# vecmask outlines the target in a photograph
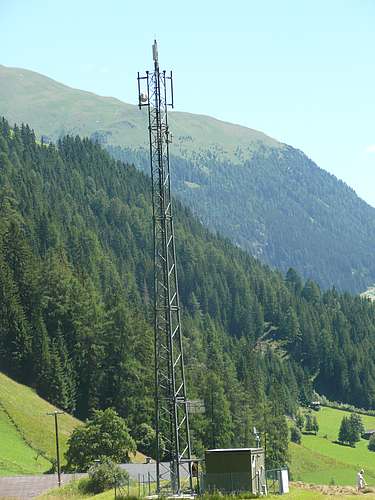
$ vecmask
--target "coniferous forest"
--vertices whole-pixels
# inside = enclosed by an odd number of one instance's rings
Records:
[[[374,243],[375,239],[375,209],[359,197],[351,187],[318,166],[300,150],[271,138],[258,131],[201,115],[172,111],[169,116],[173,142],[170,149],[173,172],[173,193],[213,233],[217,232],[264,263],[284,273],[292,266],[305,280],[313,279],[325,290],[334,286],[339,290],[360,294],[375,283]],[[115,159],[132,164],[149,175],[149,149],[147,135],[147,117],[136,106],[68,87],[45,76],[25,69],[5,67],[0,64],[0,112],[12,123],[30,123],[35,129],[37,136],[53,142],[68,134],[87,136],[107,149]]]
[[[133,167],[114,160],[97,144],[78,137],[64,137],[55,145],[37,144],[33,131],[26,125],[12,127],[4,119],[0,123],[0,369],[14,378],[33,387],[46,399],[85,420],[94,409],[113,407],[125,418],[134,437],[145,423],[152,426],[153,413],[152,248],[152,217],[149,179]],[[281,465],[286,459],[287,431],[285,416],[295,414],[297,403],[311,400],[313,389],[329,398],[365,408],[375,408],[375,306],[366,299],[330,290],[324,292],[312,281],[303,282],[292,268],[284,275],[270,269],[224,239],[213,235],[194,218],[190,211],[175,202],[175,220],[189,397],[204,400],[206,413],[191,416],[194,450],[200,454],[205,446],[247,446],[254,443],[253,426],[269,434],[268,466]]]

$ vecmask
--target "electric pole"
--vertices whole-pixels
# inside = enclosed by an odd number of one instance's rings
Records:
[[[175,239],[172,212],[169,148],[172,139],[169,131],[167,107],[173,107],[173,89],[172,72],[168,75],[159,69],[158,50],[156,39],[152,47],[154,66],[153,72],[147,71],[144,76],[138,75],[139,108],[146,107],[148,112],[150,157],[153,215],[154,259],[154,333],[155,355],[155,420],[157,448],[156,466],[157,470],[157,490],[159,494],[162,480],[170,479],[172,494],[181,494],[181,468],[187,468],[190,492],[193,488],[188,405],[186,390],[177,271],[176,262]],[[167,467],[162,462],[167,462]]]
[[[47,413],[48,416],[54,416],[55,424],[55,428],[56,448],[57,467],[58,483],[59,488],[61,485],[61,475],[60,460],[59,445],[58,424],[58,415],[61,415],[65,413],[61,411],[55,410],[55,411],[51,413]]]

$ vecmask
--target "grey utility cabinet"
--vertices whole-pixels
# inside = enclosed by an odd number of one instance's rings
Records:
[[[266,494],[265,463],[264,448],[231,448],[227,449],[216,449],[206,450],[205,455],[204,491],[218,491],[229,492],[248,491],[257,494]]]

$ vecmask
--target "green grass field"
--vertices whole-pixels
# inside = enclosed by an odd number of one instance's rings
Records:
[[[0,475],[32,474],[46,472],[51,466],[51,462],[46,459],[42,455],[52,459],[55,455],[55,440],[54,419],[45,413],[54,411],[54,407],[35,394],[33,390],[14,381],[0,372]],[[59,429],[62,459],[66,448],[66,442],[71,432],[81,422],[67,414],[59,416]]]
[[[33,449],[26,445],[22,438],[3,410],[0,409],[0,437],[1,441],[0,470],[0,475],[27,474],[31,472],[37,473],[41,473],[48,469],[51,465],[47,460],[37,454]]]
[[[39,497],[38,500],[86,500],[90,499],[99,500],[113,500],[114,496],[114,490],[109,490],[103,493],[95,495],[93,494],[85,494],[80,491],[79,483],[75,482],[60,489],[54,489]],[[327,499],[332,500],[337,500],[344,497],[347,500],[353,500],[358,498],[358,495],[353,494],[344,494],[342,491],[336,494],[331,490],[326,493],[311,489],[304,489],[292,486],[290,491],[291,492],[282,496],[286,500],[323,500]],[[216,494],[214,495],[205,495],[202,497],[197,497],[197,499],[202,498],[202,500],[226,500],[236,500],[236,495],[222,495]],[[375,500],[375,493],[367,493],[364,497],[368,500]],[[280,498],[280,495],[270,495],[266,497],[272,499]],[[138,493],[134,490],[129,498],[135,498]],[[242,500],[246,500],[246,495],[242,494],[239,498]]]
[[[322,408],[319,412],[315,412],[319,425],[319,431],[317,436],[311,435],[303,435],[301,445],[290,443],[291,469],[293,479],[311,483],[322,484],[354,485],[356,474],[360,468],[364,468],[366,480],[369,485],[375,486],[375,454],[367,449],[368,441],[363,439],[353,448],[333,443],[337,438],[342,417],[350,413],[329,408]],[[366,429],[375,429],[375,417],[367,416],[361,416]]]
[[[55,457],[55,437],[54,418],[46,414],[54,411],[56,408],[41,398],[30,388],[18,383],[1,373],[0,374],[0,476],[31,474],[38,474],[48,471],[51,467],[51,462]],[[65,463],[64,456],[67,446],[67,440],[74,428],[82,422],[67,414],[59,415],[59,432],[60,454],[63,465]],[[145,456],[139,451],[132,458],[132,462],[144,463]]]

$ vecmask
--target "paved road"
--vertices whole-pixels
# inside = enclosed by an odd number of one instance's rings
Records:
[[[0,499],[5,499],[28,500],[37,496],[54,487],[57,487],[57,476],[53,474],[33,476],[30,475],[24,476],[0,477]],[[73,480],[83,476],[83,474],[62,474],[62,483],[66,484]]]
[[[138,480],[139,476],[144,476],[146,481],[149,473],[152,479],[155,480],[156,476],[156,463],[142,464],[134,464],[130,463],[128,464],[121,464],[120,467],[124,469],[128,472],[130,478],[133,479]],[[164,475],[164,479],[169,479],[169,472],[167,472],[169,465],[168,463],[161,463],[161,471]],[[180,474],[181,477],[188,477],[188,471],[181,467]]]
[[[8,499],[23,500],[28,500],[34,498],[52,488],[57,487],[57,475],[50,474],[34,476],[30,475],[22,476],[0,477],[0,500]],[[123,464],[120,466],[128,472],[131,479],[138,480],[142,482],[147,482],[149,476],[151,481],[155,481],[156,475],[156,463],[148,464]],[[75,479],[85,476],[85,474],[62,474],[62,483],[66,484]],[[161,470],[165,472],[164,479],[170,479],[166,467],[161,466]],[[188,473],[181,468],[181,476],[186,477]]]

